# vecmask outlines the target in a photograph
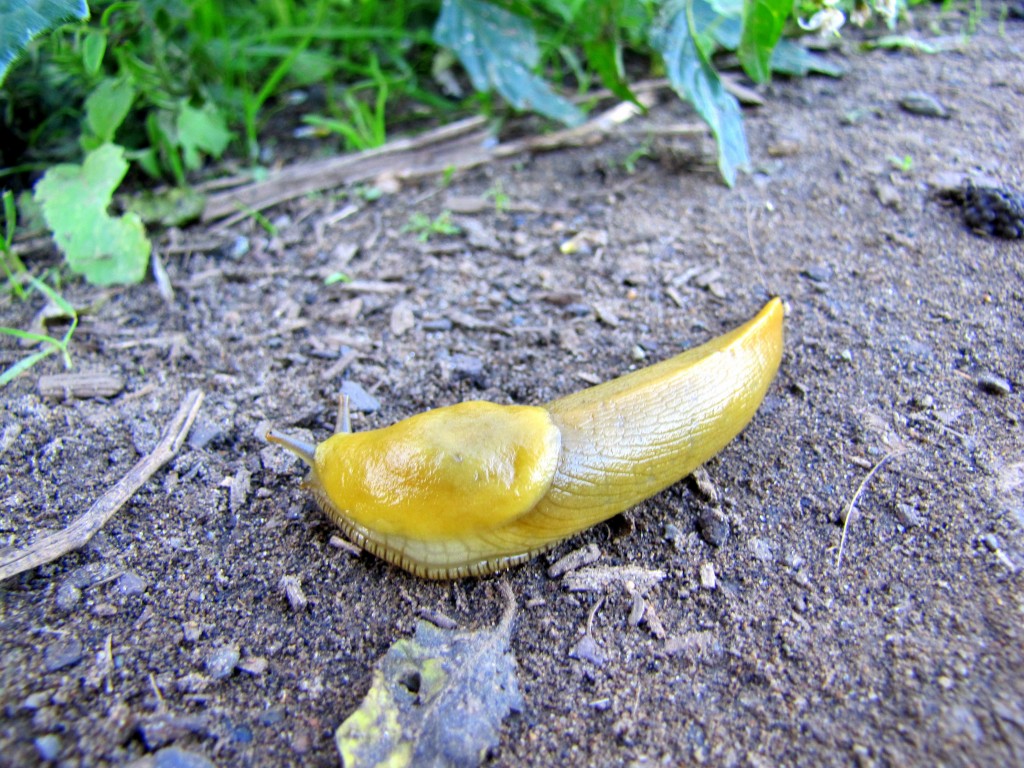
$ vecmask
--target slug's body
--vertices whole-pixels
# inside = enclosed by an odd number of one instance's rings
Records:
[[[360,433],[342,432],[313,447],[272,432],[267,437],[293,451],[313,467],[309,482],[325,512],[362,548],[427,579],[487,574],[524,561],[561,540],[629,508],[691,473],[733,439],[752,418],[779,366],[783,344],[783,308],[777,297],[744,325],[701,346],[654,365],[540,406],[503,406],[482,402],[468,402],[419,414],[386,428]]]

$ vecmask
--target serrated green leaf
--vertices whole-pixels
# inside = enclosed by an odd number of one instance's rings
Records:
[[[398,640],[376,666],[370,690],[358,709],[337,729],[335,739],[345,768],[368,766],[477,766],[486,750],[497,743],[500,724],[510,711],[522,709],[522,700],[516,677],[516,662],[509,649],[512,615],[511,607],[497,627],[470,632],[443,630],[421,620],[412,638]]]
[[[737,53],[741,64],[748,75],[757,83],[767,82],[771,76],[770,60],[774,49],[781,36],[784,24],[792,9],[792,0],[744,0],[741,37]]]
[[[85,103],[86,123],[96,146],[112,142],[116,132],[127,116],[136,95],[136,91],[131,82],[124,78],[105,78],[90,94]]]
[[[717,141],[719,168],[723,178],[730,187],[735,184],[737,171],[750,163],[740,107],[736,99],[726,91],[710,61],[697,43],[696,34],[690,15],[691,3],[687,2],[672,11],[651,32],[651,45],[661,54],[671,86],[680,96],[691,103],[710,128]]]
[[[550,85],[531,71],[539,62],[539,51],[534,31],[525,19],[482,0],[443,0],[441,12],[433,32],[435,41],[453,51],[461,62],[477,91],[485,92],[493,88],[516,109],[531,110],[569,125],[579,124],[584,118],[583,113],[571,103],[554,92]]]
[[[128,170],[123,148],[113,144],[106,144],[88,153],[82,165],[64,164],[53,166],[36,185],[35,198],[42,206],[43,214],[58,246],[64,253],[69,267],[93,284],[102,285],[137,283],[145,276],[151,247],[140,219],[134,212],[113,218],[106,212],[114,192]]]
[[[56,26],[61,22],[68,19],[88,19],[89,13],[85,0],[0,0],[0,85],[4,81],[6,74],[15,58],[22,53],[32,39]]]
[[[227,128],[225,118],[215,104],[206,101],[201,108],[192,107],[188,102],[183,102],[180,107],[176,122],[177,139],[183,151],[185,167],[192,171],[201,167],[201,153],[205,153],[219,159],[233,136]]]

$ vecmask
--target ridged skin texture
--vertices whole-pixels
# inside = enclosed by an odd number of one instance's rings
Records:
[[[728,444],[752,419],[779,367],[783,346],[783,306],[776,297],[746,324],[703,345],[662,362],[538,407],[465,403],[424,413],[377,431],[336,435],[316,447],[310,484],[325,512],[361,547],[426,579],[489,574],[526,560],[562,540],[631,507],[686,476]]]

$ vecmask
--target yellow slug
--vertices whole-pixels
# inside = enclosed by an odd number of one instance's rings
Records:
[[[783,306],[775,297],[752,320],[712,341],[657,364],[539,406],[508,406],[472,401],[428,411],[381,429],[352,434],[346,415],[341,431],[316,446],[270,431],[266,438],[292,451],[313,468],[308,483],[326,514],[359,546],[415,574],[427,578],[451,578],[492,573],[524,561],[572,535],[633,506],[691,473],[730,442],[753,417],[779,367],[783,344]]]

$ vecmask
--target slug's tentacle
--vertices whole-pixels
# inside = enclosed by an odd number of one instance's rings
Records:
[[[311,443],[306,442],[274,430],[269,430],[265,436],[268,441],[284,447],[311,467],[315,467],[315,459],[316,445]]]
[[[435,579],[487,574],[524,561],[564,539],[638,503],[685,476],[724,447],[753,417],[779,367],[783,345],[783,307],[776,297],[746,324],[708,343],[663,362],[538,407],[469,402],[422,413],[386,428],[357,434],[339,433],[315,447],[273,432],[267,437],[297,454],[314,468],[309,483],[326,513],[361,547],[418,575]]]

